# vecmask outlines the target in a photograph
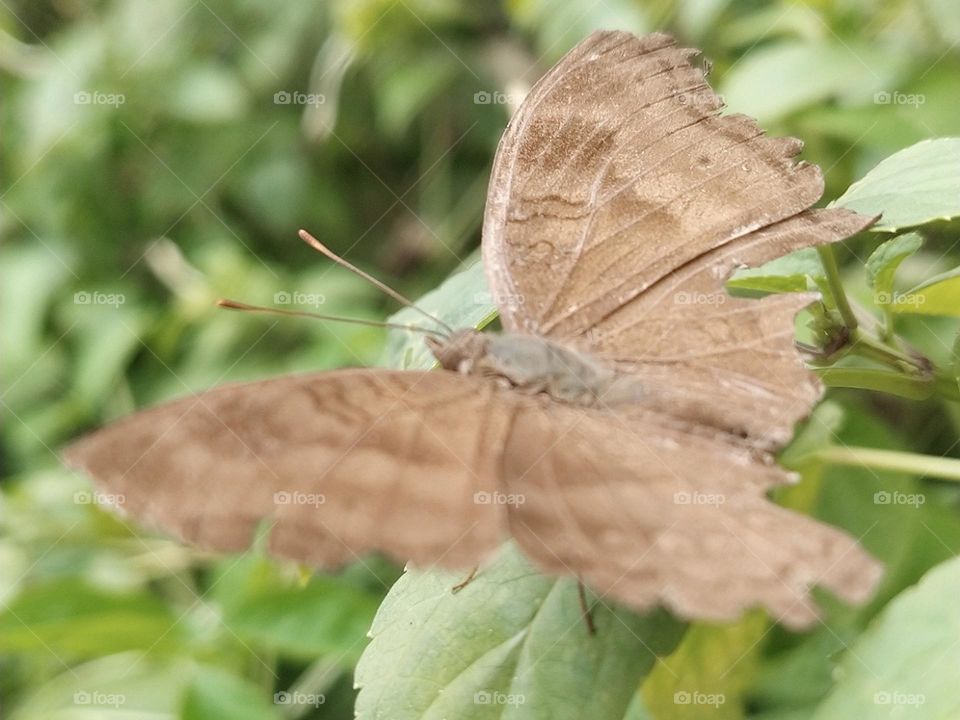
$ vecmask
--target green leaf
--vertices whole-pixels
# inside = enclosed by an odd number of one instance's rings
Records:
[[[823,294],[827,291],[823,266],[815,248],[806,248],[770,261],[759,267],[739,269],[727,283],[727,287],[739,294],[763,294],[793,292],[804,292],[812,290],[820,290]]]
[[[497,310],[486,284],[482,263],[476,263],[468,269],[450,276],[438,287],[416,301],[417,306],[455,329],[475,327],[481,328],[493,321],[497,315]],[[392,331],[388,339],[385,364],[398,369],[427,369],[436,365],[435,360],[424,343],[421,334],[412,332]],[[411,308],[404,308],[389,318],[389,322],[438,329],[436,325]]]
[[[831,400],[825,400],[816,407],[808,418],[797,431],[792,442],[779,456],[778,461],[783,466],[800,472],[808,464],[810,457],[823,448],[834,443],[844,423],[845,412],[843,406]]]
[[[254,644],[291,656],[308,659],[327,653],[337,653],[345,662],[359,656],[368,629],[376,612],[379,598],[334,578],[315,576],[306,587],[270,587],[260,588],[235,606],[227,608],[224,620],[226,626],[240,637]]]
[[[894,232],[901,228],[916,226],[960,216],[960,138],[939,138],[920,142],[885,159],[847,190],[833,205],[846,207],[868,215],[882,213],[882,217],[872,229]]]
[[[923,243],[923,239],[918,233],[908,233],[894,238],[883,243],[871,254],[866,263],[869,285],[874,289],[877,305],[892,304],[893,283],[896,270],[903,261],[918,251]]]
[[[787,41],[766,44],[747,53],[725,77],[720,89],[725,102],[733,111],[746,113],[759,119],[762,124],[785,116],[806,106],[814,105],[836,97],[852,102],[868,101],[875,93],[889,86],[898,73],[897,66],[901,60],[864,45],[854,47],[842,41],[830,42]]]
[[[904,313],[960,317],[960,266],[945,273],[940,274],[909,290],[902,293],[896,293],[893,298],[893,311],[897,313]]]
[[[93,588],[79,581],[71,579],[26,588],[0,612],[0,651],[50,653],[66,658],[89,657],[138,648],[149,648],[161,643],[174,643],[179,635],[174,630],[177,619],[173,612],[156,597],[142,593],[115,593]]]
[[[269,691],[259,688],[248,681],[219,668],[207,666],[199,666],[192,681],[185,691],[180,716],[180,720],[278,720],[281,716],[276,705],[271,703]]]
[[[959,388],[960,386],[960,333],[958,333],[954,341],[951,352],[951,364],[953,371],[953,376]]]
[[[496,718],[504,720],[549,718],[555,720],[622,717],[641,677],[653,666],[655,656],[669,652],[677,642],[683,626],[660,609],[642,617],[596,602],[591,611],[598,634],[591,637],[581,613],[575,580],[556,580],[538,575],[513,546],[506,546],[495,561],[486,567],[458,594],[451,589],[462,578],[452,573],[410,571],[394,586],[381,607],[371,631],[372,640],[356,668],[356,683],[361,689],[356,705],[359,720],[378,718],[431,720]]]
[[[696,624],[687,632],[676,651],[657,665],[644,685],[642,694],[653,717],[675,720],[693,720],[701,718],[738,720],[744,717],[745,692],[760,659],[761,640],[769,631],[769,621],[763,612],[754,612],[735,623],[723,625]]]
[[[11,720],[97,720],[104,718],[149,718],[153,720],[174,720],[182,693],[195,675],[197,665],[191,660],[182,656],[167,662],[152,655],[130,652],[105,657],[64,670],[63,666],[57,666],[62,672],[36,687],[11,714]]]
[[[895,717],[950,718],[960,717],[960,694],[956,689],[957,669],[960,665],[960,643],[955,642],[960,632],[960,605],[956,601],[960,594],[960,558],[954,558],[929,571],[916,586],[900,593],[853,645],[842,661],[836,686],[814,715],[815,720],[847,720],[851,718]]]

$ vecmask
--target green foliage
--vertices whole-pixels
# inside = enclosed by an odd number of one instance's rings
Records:
[[[608,0],[592,7],[569,0],[470,3],[463,0],[334,0],[328,3],[120,0],[74,3],[17,0],[0,7],[0,148],[0,327],[3,430],[0,487],[0,706],[14,720],[52,720],[132,714],[162,718],[348,718],[354,713],[353,671],[372,623],[374,638],[359,661],[359,711],[366,717],[789,718],[875,717],[906,708],[919,717],[949,717],[951,650],[938,639],[957,623],[955,554],[960,550],[957,485],[948,482],[960,427],[960,361],[958,265],[960,14],[951,0],[745,3],[728,0]],[[737,273],[730,291],[751,295],[816,290],[824,297],[805,316],[802,338],[831,393],[781,458],[802,480],[776,499],[855,533],[888,567],[882,589],[870,606],[856,611],[826,598],[825,628],[790,636],[756,613],[724,628],[694,623],[677,646],[679,626],[660,612],[644,618],[592,600],[599,636],[587,637],[571,582],[544,579],[508,550],[456,596],[450,574],[409,572],[386,594],[400,570],[374,557],[331,575],[310,577],[257,551],[214,559],[101,511],[86,481],[61,469],[56,452],[80,432],[138,407],[230,380],[377,362],[409,368],[433,365],[419,334],[239,316],[214,309],[217,297],[380,320],[396,305],[296,241],[295,229],[307,226],[339,253],[383,278],[451,325],[487,325],[495,314],[476,254],[489,163],[515,96],[587,32],[598,27],[673,31],[712,60],[714,80],[731,111],[757,114],[772,133],[803,137],[806,158],[824,167],[828,200],[883,217],[872,231],[847,241],[830,258],[809,250]],[[919,708],[875,705],[875,693],[925,694]],[[480,691],[525,698],[524,704],[475,704]],[[429,321],[404,309],[392,319],[417,326]]]
[[[554,580],[538,575],[516,549],[508,545],[459,592],[451,590],[461,578],[450,572],[408,572],[388,594],[371,629],[372,641],[357,668],[356,679],[361,690],[357,703],[358,717],[408,719],[553,718],[574,720],[592,714],[598,717],[622,716],[638,681],[661,655],[671,651],[682,631],[682,625],[660,610],[644,618],[597,602],[590,610],[597,634],[592,637],[583,616],[574,579]]]
[[[909,589],[894,600],[853,645],[840,668],[836,685],[813,717],[817,720],[826,720],[879,715],[942,718],[954,717],[960,714],[960,696],[956,691],[956,668],[960,662],[960,646],[954,641],[959,625],[955,605],[943,600],[960,595],[960,559],[953,558],[927,573],[916,586]]]
[[[853,185],[837,200],[837,204],[870,215],[883,213],[874,229],[892,231],[936,221],[947,221],[960,215],[960,138],[940,138],[920,142],[886,159]]]

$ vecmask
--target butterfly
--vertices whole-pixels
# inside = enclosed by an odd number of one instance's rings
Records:
[[[597,593],[641,610],[662,604],[684,619],[729,620],[758,605],[789,627],[805,628],[818,617],[809,589],[819,584],[849,602],[864,602],[881,576],[880,564],[846,533],[770,502],[767,492],[792,478],[773,459],[822,393],[794,346],[794,315],[817,298],[811,294],[773,295],[757,300],[729,296],[723,288],[731,273],[802,248],[842,240],[875,220],[844,209],[811,209],[824,190],[818,167],[793,161],[803,143],[793,138],[768,138],[750,117],[727,113],[692,59],[698,51],[679,47],[669,35],[598,31],[576,46],[534,85],[501,138],[493,166],[483,224],[482,257],[490,291],[499,304],[502,334],[469,329],[427,331],[426,341],[441,367],[433,371],[347,369],[223,386],[134,414],[76,442],[66,453],[68,463],[89,473],[106,492],[124,497],[124,512],[197,545],[224,551],[246,550],[261,524],[269,526],[269,551],[313,566],[336,567],[374,550],[419,565],[470,569],[510,537],[543,573],[578,577]]]

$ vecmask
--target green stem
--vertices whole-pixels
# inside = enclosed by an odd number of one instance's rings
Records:
[[[900,371],[907,371],[922,376],[930,376],[930,369],[922,367],[918,359],[910,356],[858,330],[853,336],[851,340],[850,352],[857,355],[891,366]]]
[[[960,459],[870,448],[841,446],[831,446],[813,453],[811,457],[829,464],[861,467],[900,472],[938,478],[960,482]]]
[[[817,249],[833,299],[846,327],[854,332],[858,326],[858,322],[847,297],[843,286],[837,261],[831,245],[820,245]]]
[[[827,386],[870,390],[882,392],[914,400],[924,400],[932,397],[940,388],[929,378],[912,377],[901,372],[882,369],[851,367],[823,367],[814,370]]]
[[[882,304],[883,322],[880,336],[880,340],[885,344],[889,346],[893,346],[895,341],[895,315],[890,304]]]

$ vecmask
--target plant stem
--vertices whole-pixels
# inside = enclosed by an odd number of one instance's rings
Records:
[[[826,386],[872,390],[886,393],[914,400],[926,400],[941,388],[934,383],[932,378],[922,378],[909,376],[902,372],[883,369],[852,367],[825,367],[814,369]]]
[[[831,446],[813,453],[810,457],[830,464],[871,468],[881,470],[894,471],[933,477],[960,482],[960,459],[870,448],[841,446]]]
[[[858,326],[858,322],[847,297],[843,286],[837,261],[831,245],[821,245],[816,248],[825,271],[826,278],[834,301],[844,323],[851,331],[855,331]]]
[[[891,366],[901,371],[907,370],[922,376],[930,376],[930,368],[923,367],[917,359],[906,354],[889,345],[878,340],[858,330],[851,339],[851,353]]]

